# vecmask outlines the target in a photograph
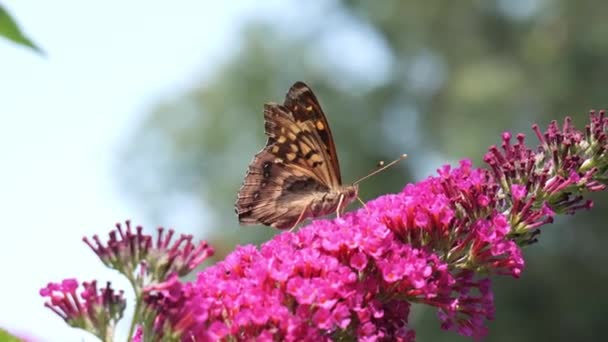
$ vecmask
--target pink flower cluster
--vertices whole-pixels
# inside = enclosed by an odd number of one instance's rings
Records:
[[[431,177],[414,185],[410,184],[399,194],[387,195],[368,203],[367,207],[374,210],[380,221],[384,224],[404,242],[417,247],[421,247],[431,250],[454,268],[519,276],[523,267],[523,260],[519,249],[515,243],[508,238],[510,226],[497,201],[499,188],[489,173],[483,169],[472,169],[470,161],[466,160],[460,162],[460,167],[455,169],[445,166],[439,170],[440,177]]]
[[[87,237],[83,238],[84,242],[94,251],[105,265],[120,272],[130,280],[136,295],[136,307],[134,315],[136,322],[132,322],[131,328],[132,332],[140,319],[154,317],[156,313],[144,312],[140,306],[144,287],[166,281],[170,275],[181,276],[188,274],[214,253],[204,240],[194,245],[191,235],[181,235],[173,241],[174,230],[165,231],[162,227],[157,229],[158,234],[156,238],[143,232],[143,228],[138,226],[133,230],[129,221],[127,221],[125,230],[120,223],[116,223],[116,229],[111,231],[107,243],[103,244],[98,236],[94,236],[92,243]],[[44,304],[72,326],[81,328],[90,332],[104,340],[111,340],[109,336],[113,331],[113,327],[122,316],[126,303],[122,296],[122,290],[118,295],[108,286],[97,293],[96,282],[83,283],[84,290],[81,295],[82,300],[78,299],[76,292],[79,283],[74,279],[67,279],[59,283],[49,283],[39,294],[52,300]]]
[[[117,222],[115,230],[110,231],[108,242],[104,245],[97,235],[93,236],[93,243],[85,236],[83,240],[98,256],[105,265],[121,272],[131,279],[137,272],[140,278],[147,275],[158,281],[165,280],[171,274],[175,272],[180,276],[186,275],[208,258],[213,255],[213,251],[204,240],[197,245],[193,244],[191,235],[180,235],[177,240],[173,240],[174,230],[167,230],[166,235],[163,227],[157,228],[158,235],[155,240],[151,235],[144,234],[142,226],[137,226],[133,232],[130,221],[126,221],[126,230]]]
[[[505,217],[492,206],[493,194],[497,187],[483,170],[471,168],[470,162],[464,161],[458,169],[443,168],[440,177],[432,177],[415,185],[409,185],[399,194],[383,196],[368,203],[366,207],[335,220],[318,220],[294,234],[284,233],[257,249],[251,246],[240,247],[224,261],[200,273],[197,282],[182,284],[173,278],[170,286],[151,288],[147,302],[158,309],[163,320],[171,320],[173,327],[180,327],[179,335],[201,340],[255,337],[290,341],[311,340],[332,340],[342,335],[354,336],[363,341],[390,339],[413,342],[415,335],[407,320],[411,302],[419,302],[437,307],[444,329],[454,329],[467,336],[483,337],[486,332],[484,321],[493,318],[494,306],[489,280],[476,278],[474,272],[482,269],[502,274],[519,275],[523,266],[520,249],[506,237],[510,227]],[[174,306],[165,304],[170,297],[178,308],[196,307],[206,314],[184,316],[183,311],[165,310]],[[465,218],[459,214],[460,208],[480,214]]]
[[[105,288],[98,289],[95,281],[82,283],[83,290],[80,293],[80,299],[77,293],[79,285],[77,280],[73,279],[66,279],[59,283],[50,283],[44,288],[40,289],[40,295],[50,299],[45,305],[65,320],[69,325],[90,331],[103,340],[108,340],[111,336],[113,332],[113,328],[122,317],[126,304],[122,291],[116,292],[110,287],[109,281]]]
[[[415,333],[408,321],[411,303],[421,303],[437,308],[441,328],[478,339],[487,335],[486,322],[494,318],[495,310],[489,275],[520,276],[524,266],[521,248],[537,241],[540,226],[551,223],[555,214],[572,213],[592,205],[583,199],[586,193],[605,189],[608,170],[608,120],[603,112],[591,112],[591,119],[584,132],[574,129],[568,118],[561,128],[554,121],[544,133],[533,127],[542,144],[533,150],[525,146],[523,134],[518,135],[513,145],[510,133],[503,134],[502,148],[492,146],[484,158],[490,169],[474,168],[469,160],[463,160],[457,168],[442,167],[436,176],[405,187],[401,192],[382,196],[367,203],[363,208],[332,220],[316,220],[296,233],[284,232],[257,249],[253,246],[239,247],[224,260],[200,273],[195,281],[183,283],[177,278],[190,272],[214,252],[205,242],[194,244],[191,236],[182,236],[172,242],[173,232],[159,228],[157,238],[144,234],[141,226],[133,230],[128,221],[125,230],[119,223],[105,244],[96,236],[86,242],[106,265],[119,271],[129,278],[136,294],[135,314],[130,331],[134,341],[214,341],[218,340],[301,341],[357,340],[366,341],[415,341]],[[45,304],[71,325],[85,329],[107,340],[125,307],[124,299],[108,286],[98,291],[95,283],[85,283],[80,299],[76,293],[79,283],[69,278],[60,284],[51,283],[39,293],[51,300]]]
[[[593,204],[591,200],[584,200],[585,193],[605,190],[606,185],[601,181],[606,179],[607,173],[606,162],[608,122],[604,111],[597,112],[593,111],[583,133],[572,126],[570,118],[566,118],[561,129],[556,121],[552,121],[546,131],[542,133],[537,125],[533,125],[533,130],[541,143],[535,151],[525,146],[525,135],[517,134],[517,143],[511,144],[511,133],[503,133],[502,152],[494,145],[483,159],[490,167],[493,176],[501,186],[503,193],[511,195],[503,197],[502,208],[508,209],[511,228],[510,237],[520,245],[536,242],[536,237],[540,232],[537,228],[553,221],[554,214],[572,214],[581,209],[590,209]]]
[[[607,163],[605,158],[607,122],[603,113],[592,113],[586,136],[572,128],[567,120],[562,130],[553,122],[536,152],[527,148],[521,134],[516,145],[510,144],[510,134],[503,135],[503,152],[493,146],[485,159],[491,170],[472,168],[470,161],[462,161],[458,168],[443,167],[437,176],[407,186],[401,193],[382,196],[370,202],[363,208],[335,220],[318,220],[294,234],[282,233],[257,249],[252,246],[239,247],[223,261],[199,274],[197,281],[183,284],[174,277],[169,282],[147,289],[146,303],[158,313],[156,330],[181,340],[283,340],[287,341],[355,339],[365,341],[389,340],[413,341],[416,335],[407,322],[411,303],[423,303],[436,307],[442,328],[456,331],[463,335],[481,338],[487,333],[485,322],[494,317],[495,308],[488,274],[519,276],[524,265],[520,247],[535,241],[539,226],[551,222],[556,212],[570,212],[590,205],[580,203],[583,191],[598,191],[605,187],[597,180]]]

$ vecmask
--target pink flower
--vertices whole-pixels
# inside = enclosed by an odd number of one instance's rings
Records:
[[[526,197],[527,193],[526,187],[522,185],[518,184],[514,184],[512,185],[511,186],[511,193],[513,197],[514,201],[516,203],[520,201],[524,198]]]
[[[442,323],[442,328],[448,330],[455,330],[462,335],[469,336],[479,339],[484,337],[487,333],[487,329],[484,324],[486,320],[490,320],[494,318],[495,311],[493,297],[490,287],[490,280],[486,278],[477,281],[472,271],[463,271],[457,274],[454,290],[458,292],[459,296],[452,301],[449,306],[445,307],[438,311],[438,315]]]
[[[166,330],[181,332],[181,325],[190,326],[194,322],[202,322],[206,320],[206,313],[199,303],[194,307],[183,304],[185,287],[176,278],[190,272],[214,253],[204,240],[196,245],[192,241],[192,236],[182,235],[173,241],[173,230],[169,230],[166,234],[164,228],[157,228],[158,234],[156,238],[143,233],[143,228],[139,226],[133,231],[128,220],[125,229],[119,223],[109,235],[107,244],[102,243],[98,236],[94,236],[92,243],[86,236],[83,240],[99,257],[104,264],[124,274],[131,281],[139,301],[144,287],[148,290],[148,298],[154,298],[154,291],[162,294],[162,303],[157,305],[155,309],[162,305],[162,310],[169,313],[164,316],[154,317],[158,313],[144,310],[138,305],[134,317],[145,316],[157,326],[158,337]],[[68,324],[88,330],[101,337],[111,334],[117,321],[121,318],[126,304],[121,293],[117,294],[108,286],[98,292],[95,282],[83,283],[84,290],[81,294],[82,301],[78,300],[76,292],[79,283],[74,279],[67,279],[60,284],[50,283],[40,291],[40,295],[52,298],[45,305],[62,317]],[[146,339],[156,337],[147,335],[152,332],[144,329],[140,321],[139,331],[132,338],[136,340],[145,335]],[[180,320],[166,320],[170,315],[180,315]],[[132,323],[130,333],[134,333],[135,323]],[[171,329],[165,328],[170,325]]]
[[[129,278],[136,276],[141,278],[145,275],[151,275],[153,280],[160,281],[165,280],[169,274],[175,272],[180,276],[184,276],[201,264],[204,260],[213,255],[213,251],[204,240],[197,245],[192,244],[192,235],[182,235],[172,242],[174,231],[169,229],[166,234],[164,228],[158,227],[158,235],[155,240],[151,235],[144,234],[142,226],[137,226],[135,232],[133,232],[130,221],[126,221],[126,230],[118,222],[116,225],[116,229],[110,232],[108,242],[104,245],[97,235],[93,236],[94,243],[85,237],[83,241],[92,249],[107,266],[117,270],[124,274]],[[139,269],[139,275],[134,274]]]
[[[66,279],[59,283],[50,283],[45,287],[40,290],[40,295],[51,299],[44,304],[63,319],[71,326],[81,328],[94,334],[103,340],[111,340],[112,335],[115,325],[122,317],[126,304],[122,290],[117,293],[113,290],[108,282],[105,288],[98,289],[95,281],[82,283],[83,290],[80,293],[81,300],[78,298],[77,291],[79,285],[76,279]]]
[[[129,342],[143,342],[143,330],[141,326],[140,326],[136,329],[135,333],[131,339],[131,341]]]
[[[606,186],[597,179],[601,175],[597,166],[606,150],[606,130],[608,123],[603,110],[598,113],[591,111],[590,122],[584,133],[575,129],[571,124],[571,118],[566,118],[561,129],[556,121],[551,122],[546,132],[542,133],[536,124],[532,127],[542,144],[534,151],[524,145],[525,136],[521,134],[517,135],[517,143],[512,145],[510,134],[503,134],[502,152],[494,145],[484,159],[490,166],[494,176],[501,184],[503,191],[507,192],[506,186],[510,186],[513,202],[510,221],[514,229],[512,233],[518,243],[529,244],[537,241],[538,227],[552,222],[555,213],[567,213],[571,214],[580,209],[589,209],[592,205],[591,200],[583,201],[583,193],[587,191],[601,191]]]

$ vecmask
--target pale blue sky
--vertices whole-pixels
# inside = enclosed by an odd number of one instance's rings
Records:
[[[164,97],[188,88],[209,71],[213,64],[235,48],[238,28],[246,16],[282,10],[283,1],[266,1],[262,10],[258,2],[246,1],[207,2],[199,1],[93,1],[61,0],[52,1],[14,0],[3,2],[31,38],[47,52],[46,58],[0,39],[0,155],[2,159],[0,173],[0,201],[3,242],[0,252],[3,278],[0,294],[0,326],[15,332],[29,332],[45,341],[94,341],[88,334],[70,328],[44,307],[37,290],[49,281],[58,281],[64,278],[111,280],[117,287],[128,288],[126,283],[113,272],[106,270],[80,239],[83,235],[105,234],[115,221],[131,218],[142,224],[143,214],[128,204],[111,176],[119,147],[142,114]]]

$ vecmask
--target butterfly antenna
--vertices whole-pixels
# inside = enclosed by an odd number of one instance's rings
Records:
[[[393,166],[401,161],[406,158],[407,158],[407,154],[402,154],[399,158],[385,165],[383,161],[380,161],[377,169],[371,172],[367,175],[359,179],[352,184],[355,185],[366,179],[379,173]]]

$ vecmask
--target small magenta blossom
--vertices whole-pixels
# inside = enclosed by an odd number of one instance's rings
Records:
[[[445,165],[436,176],[407,186],[399,193],[382,196],[367,203],[365,207],[332,220],[317,220],[295,233],[284,232],[257,249],[252,246],[239,247],[223,261],[201,272],[195,282],[181,283],[174,276],[164,285],[156,285],[147,289],[146,303],[158,312],[157,319],[174,340],[256,340],[315,341],[349,339],[368,341],[389,340],[414,341],[415,334],[407,319],[411,303],[422,303],[436,307],[442,328],[479,339],[487,334],[486,322],[494,318],[495,309],[489,274],[519,277],[524,267],[521,248],[536,241],[541,226],[552,222],[555,215],[592,207],[590,202],[583,199],[585,193],[604,189],[608,163],[605,152],[608,125],[603,112],[592,112],[590,122],[584,133],[573,128],[568,118],[561,129],[554,121],[543,134],[534,126],[541,143],[535,150],[526,147],[523,134],[517,135],[517,143],[511,144],[511,134],[504,133],[502,147],[491,147],[485,159],[490,169],[473,168],[470,161],[464,159],[456,169]]]
[[[113,290],[108,282],[105,288],[98,289],[96,281],[88,282],[83,282],[79,297],[77,291],[80,283],[75,279],[66,279],[59,283],[50,283],[44,288],[40,289],[40,295],[49,298],[45,305],[65,320],[71,326],[80,328],[91,332],[104,341],[111,341],[116,323],[121,319],[126,306],[126,302],[123,296],[123,291],[117,291]]]

